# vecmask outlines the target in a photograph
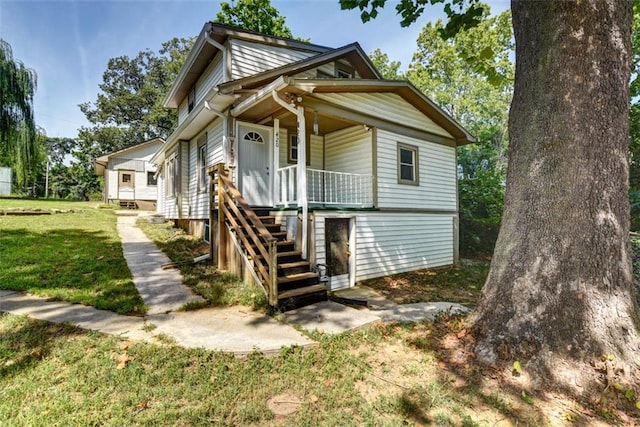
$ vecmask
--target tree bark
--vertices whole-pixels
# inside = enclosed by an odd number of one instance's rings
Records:
[[[602,373],[592,366],[606,354],[613,354],[627,381],[635,381],[639,346],[637,308],[633,282],[629,237],[628,168],[629,124],[628,119],[632,16],[632,2],[619,0],[512,0],[512,10],[516,49],[516,69],[514,93],[509,119],[510,145],[503,221],[483,295],[473,318],[477,335],[476,354],[481,361],[493,365],[518,361],[538,386],[553,384],[582,394],[603,378]]]

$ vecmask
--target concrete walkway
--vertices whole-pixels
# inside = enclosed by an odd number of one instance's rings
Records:
[[[133,216],[126,212],[122,213],[118,212],[117,221],[117,229],[120,236],[124,255],[135,285],[148,308],[149,315],[178,310],[189,302],[204,302],[203,298],[193,294],[189,288],[183,284],[183,278],[178,269],[162,269],[161,266],[172,261],[136,226],[137,216]]]
[[[277,352],[284,346],[308,346],[317,344],[293,327],[327,333],[339,333],[379,321],[391,321],[412,322],[433,319],[441,311],[466,312],[466,308],[458,304],[446,303],[426,303],[399,305],[389,302],[373,291],[366,288],[350,290],[342,295],[346,298],[365,298],[370,308],[357,309],[330,301],[323,302],[284,313],[285,324],[270,317],[251,311],[244,307],[207,308],[194,311],[176,311],[189,302],[203,300],[183,284],[179,271],[174,269],[162,270],[161,265],[170,261],[146,236],[135,224],[138,215],[130,211],[118,216],[117,228],[122,240],[123,252],[135,284],[148,308],[146,317],[123,316],[112,312],[28,295],[18,292],[0,290],[0,312],[23,315],[56,323],[71,323],[81,328],[148,342],[165,342],[169,339],[179,346],[229,352],[242,356],[254,351],[260,351],[266,354]]]

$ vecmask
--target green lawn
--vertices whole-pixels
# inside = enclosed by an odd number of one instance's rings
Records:
[[[108,209],[96,209],[96,203],[53,201],[38,201],[11,199],[0,199],[0,211],[8,209],[47,210],[57,209],[62,212],[49,215],[27,216],[0,215],[0,289],[25,291],[33,294],[96,307],[124,314],[142,314],[147,310],[133,283],[125,261],[116,228],[116,218],[113,211]]]
[[[319,346],[311,349],[283,348],[279,355],[267,358],[256,353],[243,360],[230,355],[206,351],[120,341],[116,338],[81,331],[65,325],[53,325],[16,316],[0,316],[0,419],[12,426],[86,425],[129,426],[179,425],[184,426],[386,426],[417,425],[472,426],[493,425],[499,420],[512,420],[523,425],[542,425],[544,418],[539,409],[522,401],[517,395],[496,389],[481,390],[482,376],[474,369],[456,371],[448,361],[449,355],[440,349],[438,331],[428,324],[409,327],[379,325],[337,336],[318,336]],[[426,335],[431,344],[425,346]]]

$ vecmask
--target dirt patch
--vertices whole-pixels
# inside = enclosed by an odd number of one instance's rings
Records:
[[[268,408],[272,411],[277,418],[284,418],[298,411],[300,405],[304,403],[301,398],[300,398],[294,394],[288,393],[285,393],[274,396],[268,400],[267,404]]]
[[[467,261],[457,266],[453,266],[435,269],[421,270],[373,279],[362,282],[361,284],[375,289],[387,298],[398,304],[443,301],[459,303],[473,308],[479,298],[489,270],[489,262]]]

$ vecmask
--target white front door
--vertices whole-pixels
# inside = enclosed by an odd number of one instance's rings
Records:
[[[118,170],[118,200],[135,200],[135,170]]]
[[[243,196],[251,206],[272,206],[272,180],[270,168],[272,161],[271,145],[272,133],[272,129],[267,127],[254,125],[238,124],[238,182],[239,188]]]

